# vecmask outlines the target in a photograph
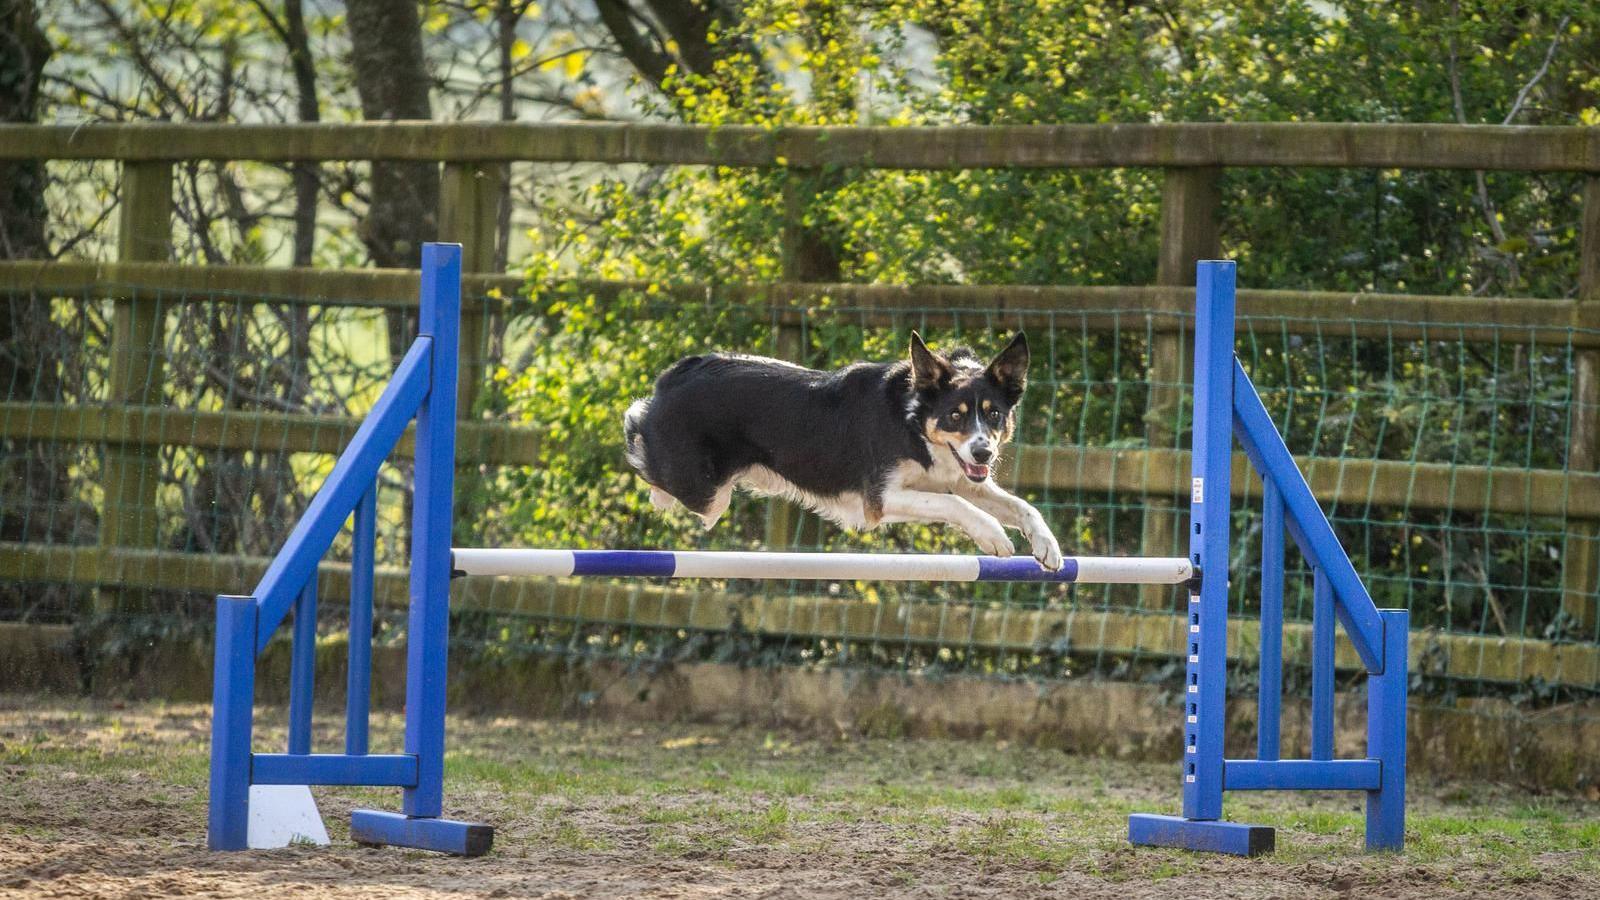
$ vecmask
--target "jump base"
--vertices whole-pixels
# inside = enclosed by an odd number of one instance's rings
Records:
[[[359,844],[398,846],[472,857],[486,854],[492,847],[494,831],[491,825],[438,818],[415,818],[392,812],[360,809],[353,811],[351,817],[351,839]]]
[[[1138,845],[1165,847],[1195,851],[1215,852],[1241,856],[1255,856],[1273,852],[1275,848],[1275,830],[1268,826],[1244,824],[1215,820],[1191,820],[1176,816],[1149,814],[1132,814],[1129,818],[1129,842]]]

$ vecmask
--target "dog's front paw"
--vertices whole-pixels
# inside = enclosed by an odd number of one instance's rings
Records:
[[[1041,524],[1029,529],[1027,537],[1030,542],[1032,555],[1045,570],[1057,571],[1062,567],[1063,559],[1060,547],[1056,539],[1047,527]]]
[[[990,517],[985,517],[986,521],[980,520],[966,530],[983,553],[998,557],[1011,557],[1015,551],[1010,538],[998,521]]]

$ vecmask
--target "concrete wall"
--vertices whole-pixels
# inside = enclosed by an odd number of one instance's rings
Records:
[[[451,707],[455,712],[757,725],[831,736],[1001,738],[1044,748],[1141,760],[1177,761],[1181,738],[1178,694],[1158,685],[1088,679],[1045,683],[966,677],[933,678],[852,670],[754,669],[706,662],[637,670],[620,661],[571,662],[553,657],[484,658],[457,653],[452,664]],[[1543,790],[1600,792],[1600,702],[1575,703],[1528,712],[1498,699],[1465,699],[1450,705],[1415,701],[1410,714],[1409,751],[1413,775],[1505,781]],[[84,652],[66,627],[0,625],[0,690],[209,702],[211,653],[209,640],[172,641],[131,648],[115,659]],[[396,710],[403,704],[404,648],[380,646],[374,653],[374,704]],[[1336,744],[1342,756],[1361,756],[1364,747],[1365,693],[1359,690],[1339,695]],[[329,712],[341,709],[346,645],[335,638],[319,646],[318,692]],[[258,700],[281,704],[287,696],[288,643],[277,642],[260,664]],[[1255,698],[1244,696],[1230,705],[1229,754],[1254,755]],[[1303,755],[1309,739],[1308,703],[1285,701],[1282,724],[1284,756]]]

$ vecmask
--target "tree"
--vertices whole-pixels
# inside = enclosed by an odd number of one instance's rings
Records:
[[[415,0],[346,0],[350,48],[350,60],[363,118],[369,121],[431,120],[430,81],[424,62],[420,21]],[[430,163],[375,162],[372,166],[369,207],[361,223],[361,236],[375,266],[416,268],[422,244],[436,235],[439,186],[438,166]]]
[[[622,54],[644,79],[658,88],[665,88],[672,69],[704,78],[714,77],[719,62],[733,53],[749,52],[750,48],[731,27],[737,20],[737,4],[723,0],[641,0],[595,0],[596,11]],[[730,34],[735,40],[718,45],[718,34]]]
[[[296,90],[296,108],[299,120],[308,123],[320,121],[320,101],[314,61],[305,22],[302,0],[283,0],[283,17],[279,17],[261,0],[251,0],[259,12],[283,43],[287,51]],[[320,188],[320,180],[316,164],[308,162],[295,163],[292,169],[295,195],[293,248],[292,263],[297,266],[311,266],[313,259]]]
[[[41,79],[52,48],[39,25],[33,0],[0,0],[0,122],[24,123],[37,121]],[[0,161],[0,259],[38,258],[47,255],[44,193],[45,175],[43,163],[34,161],[14,162]]]
[[[74,514],[70,469],[74,455],[55,442],[0,439],[0,484],[6,484],[7,501],[0,505],[0,541],[71,541],[85,518]],[[0,400],[58,403],[64,399],[62,369],[75,350],[75,340],[55,321],[51,298],[31,292],[0,296]],[[0,122],[27,123],[38,120],[41,78],[52,49],[39,25],[33,0],[0,0]],[[42,162],[0,162],[0,260],[42,259],[50,256],[45,204],[46,173]],[[28,609],[53,602],[62,590],[18,591],[9,586],[0,589],[8,606]]]

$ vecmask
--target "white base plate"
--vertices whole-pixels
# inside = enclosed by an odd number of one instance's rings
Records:
[[[329,837],[317,806],[307,785],[252,785],[249,794],[249,818],[247,832],[247,844],[250,849],[274,849],[286,847],[293,843],[307,843],[323,846],[329,845]]]

